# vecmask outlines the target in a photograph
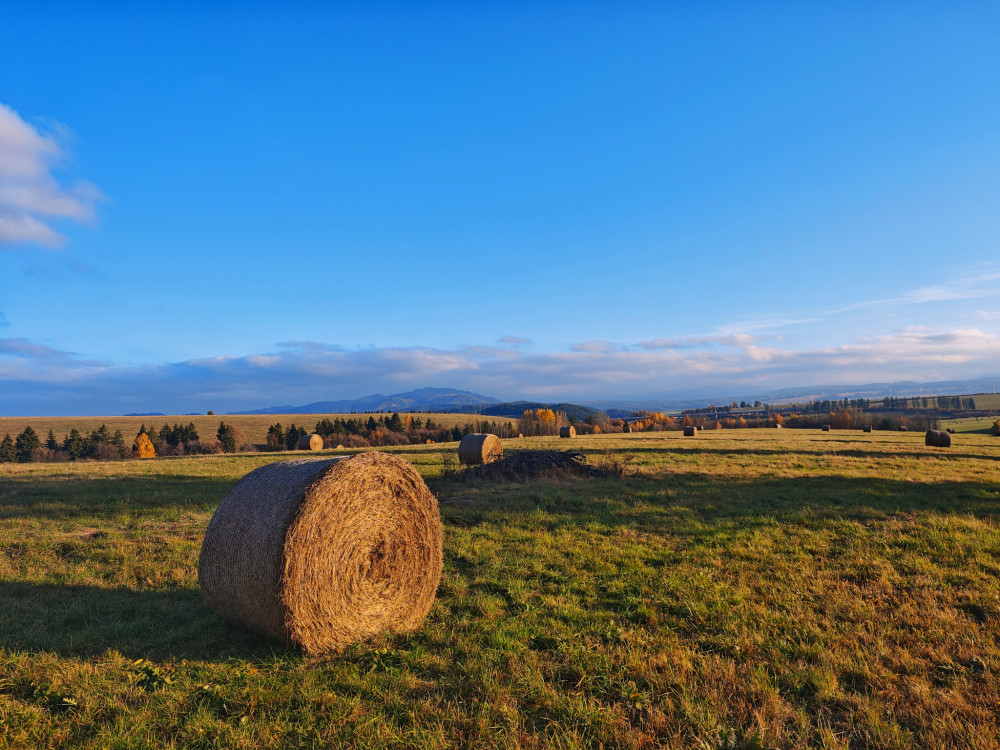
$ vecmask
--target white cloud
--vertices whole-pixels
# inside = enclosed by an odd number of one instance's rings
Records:
[[[984,320],[1000,320],[1000,311],[975,310],[974,315],[978,318]]]
[[[65,239],[50,225],[53,220],[66,219],[78,221],[90,221],[95,217],[94,203],[102,198],[100,192],[90,183],[79,183],[70,187],[63,186],[52,173],[66,157],[55,137],[40,132],[22,119],[12,108],[0,103],[0,246],[10,246],[28,243],[56,247]]]

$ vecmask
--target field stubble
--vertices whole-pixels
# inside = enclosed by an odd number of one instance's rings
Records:
[[[506,441],[507,452],[524,447],[579,448],[595,463],[618,461],[632,469],[627,479],[569,479],[497,484],[452,482],[455,443],[392,449],[413,461],[439,498],[445,527],[445,569],[431,617],[418,633],[355,646],[333,659],[315,660],[224,624],[204,607],[196,585],[197,550],[213,509],[230,486],[250,469],[288,455],[250,454],[123,462],[3,466],[0,478],[0,747],[78,747],[555,746],[656,747],[997,747],[1000,689],[1000,439],[960,434],[950,450],[925,448],[920,434],[735,429],[685,438],[676,433]]]

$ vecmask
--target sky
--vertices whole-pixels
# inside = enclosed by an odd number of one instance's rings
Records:
[[[778,387],[882,381],[960,379],[1000,373],[1000,6],[986,3],[483,2],[293,3],[9,3],[0,22],[0,415],[220,412],[439,386],[461,388],[503,399],[596,400],[756,395]]]

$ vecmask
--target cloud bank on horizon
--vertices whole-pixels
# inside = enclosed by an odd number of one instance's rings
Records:
[[[532,353],[502,346],[472,345],[446,350],[418,346],[352,349],[316,342],[285,342],[269,352],[238,356],[225,356],[138,367],[94,361],[18,338],[0,338],[0,413],[30,415],[127,413],[132,411],[197,412],[213,409],[221,413],[288,403],[358,397],[375,392],[392,393],[430,385],[456,387],[510,400],[609,400],[752,396],[780,387],[855,382],[958,379],[1000,373],[1000,335],[973,329],[941,332],[914,327],[833,347],[799,350],[783,348],[778,338],[762,339],[746,334],[629,344],[589,341],[562,351]],[[81,410],[81,404],[96,404],[102,407]]]

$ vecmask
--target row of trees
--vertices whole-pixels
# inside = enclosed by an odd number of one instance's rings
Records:
[[[451,428],[443,427],[428,417],[426,421],[408,414],[401,417],[398,413],[390,415],[371,416],[366,420],[362,418],[334,419],[325,418],[317,422],[313,431],[324,439],[324,447],[330,448],[340,445],[351,448],[445,442],[461,440],[462,436],[475,432],[489,432],[502,437],[511,437],[515,434],[513,424],[486,420]],[[296,449],[300,438],[310,432],[305,427],[292,424],[286,428],[280,422],[269,427],[266,439],[267,448],[271,451]]]
[[[14,439],[7,433],[0,443],[0,462],[28,462],[78,460],[87,458],[102,460],[122,459],[129,454],[125,440],[120,430],[111,431],[103,424],[88,434],[84,434],[73,428],[60,442],[50,428],[44,442],[32,427],[28,426]]]

